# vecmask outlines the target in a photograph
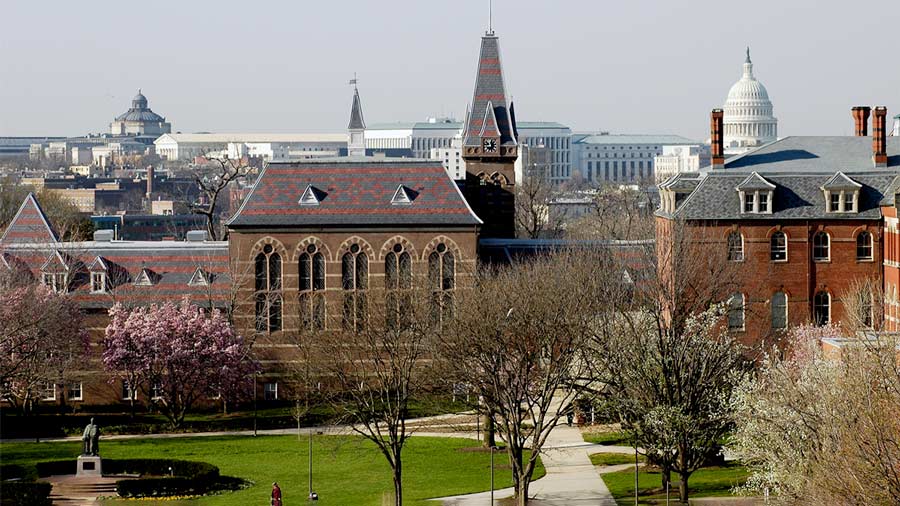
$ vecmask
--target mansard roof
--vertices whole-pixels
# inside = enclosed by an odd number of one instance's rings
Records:
[[[480,146],[481,142],[480,137],[493,130],[495,126],[486,125],[486,121],[494,121],[502,145],[513,145],[517,144],[516,128],[511,106],[508,102],[502,70],[499,46],[499,39],[491,32],[482,37],[482,41],[473,97],[466,120],[463,146]]]
[[[0,238],[0,245],[9,244],[16,244],[54,243],[59,240],[51,226],[33,193],[29,193],[23,201],[16,214]]]
[[[264,168],[241,207],[227,225],[233,228],[253,228],[327,226],[460,226],[480,225],[481,221],[473,212],[454,183],[439,162],[430,160],[359,158],[346,157],[294,162],[271,162]],[[415,197],[409,205],[398,206],[391,204],[399,186],[407,187],[410,195],[415,191]],[[319,205],[300,205],[301,197],[312,187]]]
[[[688,185],[696,183],[696,188],[679,205],[673,214],[659,209],[657,215],[694,220],[774,220],[791,219],[876,220],[882,217],[880,207],[894,205],[894,195],[900,188],[900,138],[887,137],[888,168],[875,168],[872,159],[872,137],[793,136],[784,138],[738,156],[727,159],[723,169],[705,169],[699,174],[679,174],[663,185],[677,185],[683,180]],[[733,190],[742,184],[754,181],[754,174],[775,186],[771,214],[741,214],[741,204]],[[825,187],[859,190],[858,213],[828,213],[823,190]]]

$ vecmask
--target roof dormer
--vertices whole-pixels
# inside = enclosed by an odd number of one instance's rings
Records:
[[[742,214],[772,214],[774,205],[774,193],[776,185],[768,181],[756,172],[753,172],[736,187],[735,189],[738,194]]]
[[[323,198],[325,197],[325,193],[320,190],[316,189],[312,184],[308,184],[298,203],[303,206],[318,206]]]
[[[136,286],[151,286],[155,285],[159,278],[159,276],[151,270],[145,267],[141,269],[141,270],[135,278],[133,284]]]
[[[108,279],[109,268],[107,263],[101,256],[96,256],[88,267],[90,278],[90,287],[92,293],[105,293],[109,286]]]
[[[412,190],[401,184],[398,187],[393,196],[391,200],[391,205],[411,205],[418,193]]]
[[[830,178],[822,185],[821,190],[823,191],[825,204],[827,213],[855,213],[859,211],[859,206],[860,192],[862,185],[848,177],[844,173],[839,171]]]
[[[201,267],[197,267],[188,283],[189,286],[209,286],[211,279],[211,274],[207,272]]]
[[[41,281],[43,285],[58,293],[63,293],[68,291],[69,282],[70,264],[67,257],[63,253],[58,250],[54,250],[40,268],[41,274]]]

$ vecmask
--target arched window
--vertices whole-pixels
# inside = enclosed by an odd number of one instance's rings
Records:
[[[402,244],[397,243],[385,257],[385,270],[386,312],[387,324],[391,327],[398,324],[406,326],[410,317],[411,301],[409,292],[412,287],[412,257]]]
[[[770,259],[773,261],[787,261],[787,238],[785,233],[779,231],[774,233],[773,233],[770,239]]]
[[[349,249],[342,257],[342,276],[343,306],[342,325],[345,330],[362,330],[366,321],[367,311],[367,300],[366,291],[368,287],[368,256],[363,252],[358,244],[352,244]]]
[[[282,329],[281,256],[275,251],[272,246],[267,244],[255,258],[255,304],[256,330],[262,332],[273,332]]]
[[[817,325],[825,325],[830,322],[831,298],[830,294],[825,291],[818,291],[814,297],[814,323]]]
[[[428,281],[432,294],[432,318],[436,324],[440,324],[447,318],[452,317],[453,307],[453,291],[455,287],[455,258],[453,254],[444,243],[439,243],[428,257]]]
[[[827,233],[823,231],[820,231],[815,234],[813,238],[813,259],[816,261],[826,261],[830,259],[830,239]]]
[[[780,291],[773,294],[771,300],[771,325],[773,329],[783,329],[787,328],[788,316],[787,293]]]
[[[856,252],[857,260],[864,261],[869,261],[873,259],[873,238],[871,233],[865,231],[858,234],[856,240]]]
[[[728,261],[739,262],[744,260],[744,253],[743,236],[738,232],[734,231],[729,234],[727,239],[728,251]]]
[[[326,318],[326,302],[324,293],[325,287],[325,257],[315,244],[310,244],[300,256],[298,261],[299,279],[299,299],[301,328],[308,330],[324,330]]]
[[[729,299],[728,306],[728,326],[729,330],[744,330],[745,325],[744,296],[742,293],[733,293]]]

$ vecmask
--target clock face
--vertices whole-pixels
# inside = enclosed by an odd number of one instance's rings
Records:
[[[483,148],[485,152],[489,153],[493,153],[497,151],[497,140],[488,138],[483,140]]]

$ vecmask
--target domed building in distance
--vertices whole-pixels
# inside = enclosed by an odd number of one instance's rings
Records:
[[[725,154],[738,154],[770,142],[777,140],[777,120],[773,115],[773,106],[765,86],[753,75],[753,66],[750,56],[748,47],[743,68],[743,76],[730,89],[724,107],[724,142]]]
[[[163,134],[171,133],[171,124],[166,122],[165,118],[155,113],[149,108],[147,99],[139,90],[137,95],[132,100],[132,106],[124,113],[118,116],[110,125],[110,133],[114,136],[132,136],[156,138]]]

